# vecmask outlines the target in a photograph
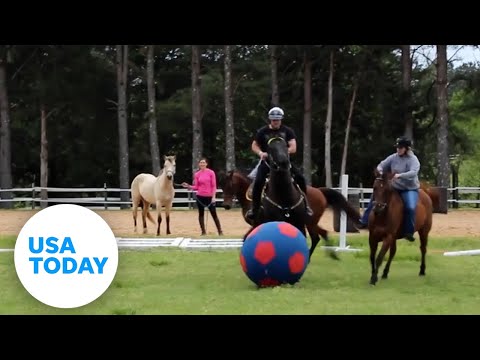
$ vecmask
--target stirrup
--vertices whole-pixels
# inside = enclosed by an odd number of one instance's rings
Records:
[[[414,236],[412,235],[414,234],[406,234],[402,237],[404,238],[411,242],[414,242],[415,240]]]

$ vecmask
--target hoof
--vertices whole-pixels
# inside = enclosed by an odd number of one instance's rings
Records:
[[[425,272],[421,272],[420,271],[419,276],[425,276],[426,275]]]
[[[387,274],[383,274],[382,277],[382,279],[388,279],[388,275]]]
[[[328,254],[331,259],[336,260],[340,260],[340,259],[336,251],[332,250],[328,252]]]
[[[370,285],[372,286],[376,286],[376,281],[370,280]]]

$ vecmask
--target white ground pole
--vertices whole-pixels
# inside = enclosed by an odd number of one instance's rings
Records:
[[[349,248],[351,247],[346,245],[347,221],[347,216],[345,212],[341,210],[340,219],[340,227],[339,246],[333,247],[321,246],[324,248],[332,248],[336,251],[353,252],[362,251],[362,249]],[[349,178],[347,174],[343,174],[341,178],[341,192],[344,197],[348,200],[348,182]]]
[[[476,249],[478,250],[468,250],[460,251],[444,252],[443,256],[461,256],[476,255],[480,255],[480,249]]]
[[[183,249],[195,249],[200,250],[241,248],[243,244],[243,239],[229,238],[226,239],[222,238],[209,239],[204,237],[198,239],[178,237],[176,238],[159,238],[155,237],[149,238],[128,238],[117,237],[117,243],[119,248],[133,249],[134,248],[142,248],[144,249],[156,247],[175,247]],[[339,246],[333,247],[329,247],[321,246],[324,248],[332,248],[336,251],[343,251],[354,252],[363,250],[361,249],[354,249],[346,245],[346,241],[347,217],[345,212],[341,210],[340,227],[340,231]],[[341,182],[341,194],[348,200],[348,175],[342,175]],[[0,249],[0,251],[11,251],[14,249]]]

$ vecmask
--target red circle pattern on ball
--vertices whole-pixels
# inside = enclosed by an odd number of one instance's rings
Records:
[[[254,256],[254,258],[258,261],[263,265],[265,265],[269,263],[276,255],[275,249],[274,245],[272,241],[260,241],[257,245],[255,249]]]
[[[278,226],[280,233],[291,238],[296,238],[298,234],[298,229],[294,226],[288,223],[285,222],[283,223],[278,224]]]
[[[288,261],[290,272],[293,274],[301,273],[304,269],[305,265],[305,258],[303,254],[299,252],[297,252],[291,256]]]

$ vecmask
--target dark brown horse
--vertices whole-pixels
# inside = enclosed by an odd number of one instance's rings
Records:
[[[396,253],[396,241],[404,236],[403,231],[404,206],[403,201],[399,193],[391,185],[392,178],[394,174],[390,173],[379,174],[378,170],[375,169],[375,179],[373,187],[373,193],[375,204],[369,216],[368,224],[370,252],[371,274],[370,284],[375,285],[378,280],[378,272],[381,265],[388,250],[390,250],[388,260],[383,271],[382,278],[387,279],[391,263]],[[420,239],[421,262],[419,275],[424,277],[426,268],[425,261],[429,233],[432,226],[432,217],[433,209],[431,196],[435,196],[434,192],[431,194],[425,191],[423,186],[419,191],[418,204],[417,202],[415,221],[415,232],[418,232]],[[383,243],[376,259],[375,258],[379,241]]]
[[[333,189],[323,187],[317,188],[308,185],[306,195],[310,206],[313,212],[312,221],[306,224],[306,227],[311,239],[310,255],[310,259],[320,239],[314,235],[319,234],[325,241],[327,246],[331,246],[331,242],[328,236],[328,232],[320,226],[318,224],[327,207],[330,206],[337,210],[344,210],[349,218],[358,223],[361,216],[357,210],[349,203],[341,193]],[[223,206],[226,210],[230,210],[233,205],[233,200],[236,198],[242,209],[242,218],[250,225],[254,225],[246,220],[245,215],[251,205],[251,199],[248,194],[250,185],[252,184],[252,180],[240,170],[232,170],[226,173],[219,172],[219,184],[223,192]]]

